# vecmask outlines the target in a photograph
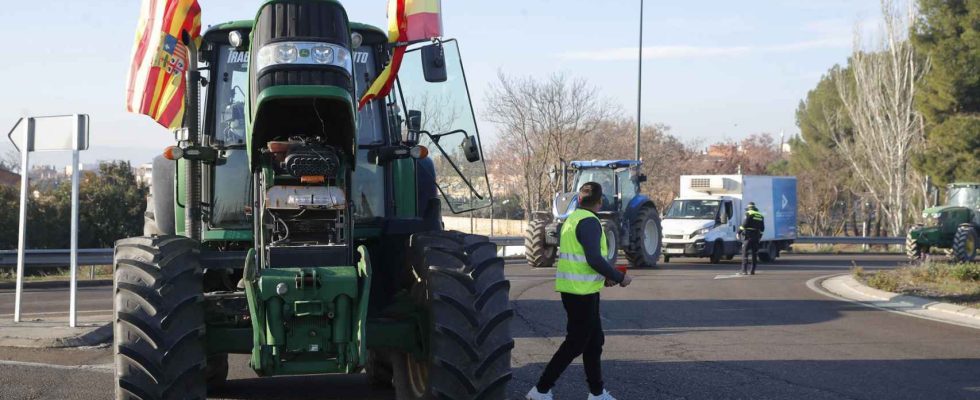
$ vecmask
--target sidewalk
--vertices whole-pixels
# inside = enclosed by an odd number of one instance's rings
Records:
[[[105,315],[100,316],[78,316],[78,328],[68,328],[67,318],[23,320],[19,323],[14,323],[11,317],[0,320],[0,347],[56,348],[93,346],[109,342],[112,338],[112,326]]]
[[[884,310],[945,323],[980,329],[980,309],[951,304],[914,296],[903,295],[879,290],[867,286],[859,282],[851,274],[842,274],[816,278],[806,283],[811,289],[828,296]]]

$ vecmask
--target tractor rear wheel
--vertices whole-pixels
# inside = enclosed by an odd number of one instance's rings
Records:
[[[977,229],[973,226],[968,224],[960,225],[955,235],[952,248],[955,261],[963,263],[967,262],[971,262],[976,258],[977,252],[977,246],[978,240]]]
[[[443,399],[466,400],[505,400],[507,382],[511,379],[510,358],[514,345],[509,326],[514,313],[509,304],[510,283],[504,278],[504,262],[496,253],[496,248],[486,237],[453,232],[430,232],[412,235],[410,246],[410,259],[418,280],[412,288],[412,298],[427,311],[428,319],[428,357],[422,358],[403,352],[392,352],[393,383],[397,400],[430,400]]]
[[[216,354],[208,357],[205,370],[206,382],[208,389],[216,388],[222,386],[227,380],[229,371],[228,354]]]
[[[921,261],[929,254],[929,246],[924,245],[912,237],[912,231],[921,228],[923,225],[915,225],[910,230],[906,237],[905,249],[907,257],[911,261]]]
[[[199,263],[197,242],[182,236],[155,236],[121,239],[115,245],[114,330],[114,347],[116,378],[115,399],[206,399],[207,381],[205,371],[208,360],[204,341],[204,318],[202,273]]]
[[[606,237],[607,251],[607,256],[606,258],[610,265],[616,265],[620,244],[619,225],[615,219],[602,219],[600,222],[604,233]]]
[[[546,219],[536,217],[529,221],[525,236],[525,253],[526,259],[529,265],[534,268],[547,268],[554,267],[557,255],[557,247],[547,244],[546,239],[546,227],[550,221]]]
[[[655,267],[662,250],[662,235],[660,218],[655,208],[650,206],[640,208],[637,214],[630,223],[630,243],[625,250],[626,256],[634,267],[643,268],[650,268]]]

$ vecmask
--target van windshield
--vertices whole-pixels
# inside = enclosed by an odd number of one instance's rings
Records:
[[[713,220],[717,217],[720,203],[718,200],[674,200],[665,214],[665,219],[709,219]]]

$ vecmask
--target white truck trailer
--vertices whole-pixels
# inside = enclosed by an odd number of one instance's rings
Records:
[[[778,257],[781,251],[789,247],[797,237],[797,182],[795,177],[774,176],[718,175],[685,175],[680,178],[680,194],[668,208],[662,220],[663,238],[663,258],[665,263],[674,257],[705,257],[716,263],[723,259],[731,259],[741,251],[741,243],[737,237],[738,229],[744,217],[745,207],[753,201],[765,218],[765,228],[760,245],[759,256],[761,261],[768,262]]]

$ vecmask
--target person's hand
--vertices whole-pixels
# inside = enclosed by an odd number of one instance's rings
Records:
[[[631,275],[625,274],[623,279],[621,283],[619,284],[621,287],[625,287],[629,286],[632,281]]]
[[[617,283],[609,279],[606,279],[604,285],[605,287],[609,287],[616,286],[617,284]]]

